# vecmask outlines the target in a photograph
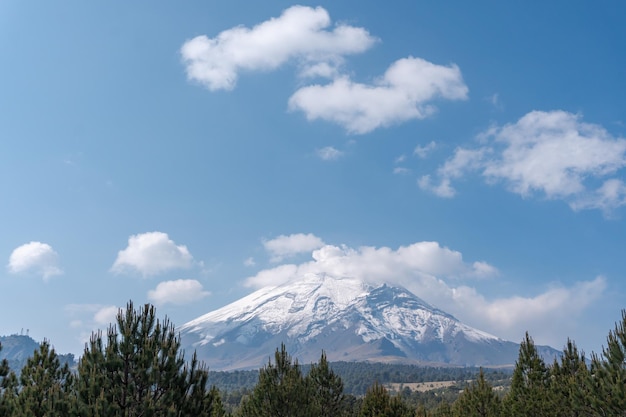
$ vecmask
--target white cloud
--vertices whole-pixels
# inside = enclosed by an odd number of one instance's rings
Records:
[[[324,244],[323,240],[316,236],[310,233],[309,234],[297,233],[299,234],[281,235],[276,238],[269,240],[263,242],[264,247],[271,256],[271,262],[278,262],[289,256],[309,252],[315,249],[322,247]]]
[[[62,274],[63,272],[58,265],[58,255],[51,246],[45,243],[34,241],[20,246],[13,250],[10,256],[7,268],[9,272],[14,274],[25,273],[33,273],[42,276],[46,281],[53,276]]]
[[[426,158],[436,147],[436,142],[432,141],[426,145],[422,146],[419,145],[415,147],[413,154],[418,157],[422,159]]]
[[[438,188],[444,187],[449,192],[438,194],[445,196],[455,195],[449,181],[476,171],[480,172],[488,183],[503,183],[510,191],[526,197],[539,193],[550,199],[562,199],[568,202],[573,209],[597,208],[607,210],[626,204],[626,191],[621,181],[611,177],[626,166],[626,139],[613,137],[601,126],[582,122],[580,116],[563,111],[532,111],[513,124],[491,128],[480,136],[483,145],[475,149],[458,148],[455,153],[437,172],[441,182],[441,186],[434,186],[425,180],[419,185],[436,193]],[[593,183],[604,180],[603,186],[595,189]]]
[[[606,280],[602,277],[577,283],[570,287],[554,286],[547,289],[538,289],[536,295],[524,297],[508,296],[488,300],[474,288],[467,285],[467,281],[458,281],[464,278],[487,278],[499,275],[499,270],[485,261],[465,262],[461,253],[442,246],[436,242],[418,242],[395,250],[387,247],[363,247],[355,249],[344,246],[326,245],[312,252],[312,260],[301,264],[285,264],[264,270],[246,279],[245,285],[252,287],[274,286],[302,277],[309,273],[322,274],[338,277],[357,277],[373,284],[385,283],[404,286],[418,296],[442,309],[455,315],[468,324],[516,342],[527,329],[540,341],[558,346],[569,336],[567,332],[576,322],[581,313],[602,295],[606,287]]]
[[[256,263],[253,257],[250,257],[243,261],[244,266],[251,267],[256,265]]]
[[[543,343],[558,347],[569,337],[568,330],[575,326],[576,322],[585,309],[598,300],[606,289],[606,278],[599,276],[592,280],[578,282],[570,287],[555,286],[533,296],[515,296],[505,297],[488,301],[473,288],[465,287],[452,288],[450,311],[483,328],[508,340],[518,341],[525,331],[529,331],[535,338]]]
[[[331,146],[330,146],[325,147],[320,149],[317,149],[316,152],[317,156],[323,160],[328,161],[336,160],[342,156],[345,153]]]
[[[115,324],[117,321],[117,316],[119,312],[119,307],[112,305],[108,305],[110,306],[105,306],[99,307],[97,311],[93,315],[93,322],[98,326],[107,326],[110,324]]]
[[[192,303],[210,295],[210,292],[204,290],[203,286],[199,281],[190,279],[180,279],[178,280],[166,281],[159,283],[155,289],[148,292],[148,299],[156,305],[173,304],[177,304],[182,305]]]
[[[445,177],[440,180],[439,184],[435,185],[432,182],[430,175],[424,175],[418,179],[417,184],[421,189],[429,191],[438,196],[444,198],[450,198],[455,197],[456,191],[451,185],[450,179]]]
[[[149,232],[130,236],[128,240],[128,244],[127,248],[119,252],[114,264],[111,269],[114,273],[123,273],[129,271],[136,271],[140,273],[145,277],[162,273],[172,269],[189,268],[192,266],[193,258],[186,247],[182,245],[177,245],[170,239],[166,233],[158,232]]]
[[[333,276],[348,276],[359,277],[373,283],[392,282],[404,285],[412,281],[414,277],[439,276],[450,278],[481,277],[491,276],[497,274],[497,269],[483,262],[478,262],[472,265],[463,262],[461,253],[442,247],[436,242],[420,242],[393,250],[387,247],[378,248],[365,246],[358,249],[354,249],[344,246],[325,245],[311,251],[313,260],[299,265],[282,265],[276,268],[260,272],[256,275],[247,279],[246,284],[251,286],[277,285],[287,281],[292,278],[305,275],[307,273],[327,273]],[[273,275],[275,282],[269,282]],[[305,252],[304,247],[298,252]]]
[[[334,76],[345,55],[360,53],[371,47],[377,41],[364,29],[343,24],[339,24],[330,30],[331,20],[327,11],[320,7],[293,6],[285,10],[279,17],[270,19],[251,28],[240,26],[223,31],[214,38],[199,36],[184,43],[181,52],[189,80],[196,81],[211,90],[231,90],[235,87],[240,71],[273,70],[291,61],[296,61],[300,66],[302,76]]]
[[[322,119],[339,124],[350,133],[363,134],[377,129],[413,119],[423,119],[433,114],[437,110],[430,102],[437,98],[460,100],[467,98],[468,88],[464,83],[459,69],[456,65],[446,66],[437,65],[420,58],[408,57],[394,62],[380,79],[370,85],[353,82],[346,76],[337,77],[330,84],[306,86],[295,92],[289,100],[289,107],[291,111],[300,110],[304,112],[308,120]]]
[[[407,175],[412,172],[411,171],[410,169],[403,167],[396,167],[393,169],[393,173],[397,175]]]

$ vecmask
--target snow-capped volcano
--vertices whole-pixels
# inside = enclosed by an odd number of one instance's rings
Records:
[[[450,315],[431,306],[404,288],[385,285],[376,287],[354,278],[337,278],[325,275],[310,274],[300,279],[276,287],[264,288],[228,305],[189,322],[179,328],[184,347],[198,352],[199,357],[215,370],[226,369],[257,368],[265,364],[276,348],[284,342],[290,354],[305,363],[317,361],[323,349],[331,361],[386,361],[415,363],[424,362],[466,365],[488,365],[513,364],[518,354],[518,345],[465,325]]]

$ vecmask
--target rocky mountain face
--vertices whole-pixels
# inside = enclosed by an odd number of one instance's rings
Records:
[[[290,354],[303,363],[317,362],[323,349],[330,361],[368,361],[398,363],[498,366],[514,364],[518,354],[519,345],[499,338],[461,323],[452,316],[431,306],[404,288],[385,285],[375,287],[353,278],[340,278],[311,274],[299,280],[279,286],[259,290],[239,300],[187,323],[179,328],[183,344],[187,351],[196,350],[200,359],[204,360],[212,370],[256,369],[266,364],[277,347],[284,342]],[[550,348],[542,348],[542,354],[552,358],[557,352]]]

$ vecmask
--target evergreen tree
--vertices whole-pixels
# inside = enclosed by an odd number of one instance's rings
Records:
[[[450,404],[446,401],[444,399],[434,411],[432,415],[434,417],[454,417],[455,415],[453,409]]]
[[[412,417],[414,413],[402,400],[399,394],[392,398],[384,386],[376,382],[367,391],[362,404],[359,417]]]
[[[275,352],[275,363],[270,362],[263,368],[259,372],[258,382],[250,396],[244,400],[240,410],[242,416],[259,417],[296,417],[313,415],[310,409],[310,399],[307,393],[307,387],[297,360],[293,361],[291,357],[287,352],[285,345],[281,343],[281,348]]]
[[[17,408],[19,412],[15,416],[49,417],[62,415],[67,416],[72,415],[75,410],[75,403],[73,399],[73,389],[74,377],[67,364],[61,366],[59,358],[54,349],[45,339],[40,345],[39,349],[34,352],[33,356],[29,358],[20,375],[20,389],[17,398]]]
[[[588,415],[591,398],[587,384],[589,380],[589,370],[586,364],[583,352],[579,353],[577,348],[574,342],[569,339],[563,351],[560,362],[556,360],[550,370],[551,376],[551,388],[555,401],[556,413],[561,416],[568,416],[575,417]]]
[[[526,331],[525,338],[520,345],[519,356],[513,374],[510,390],[507,394],[504,400],[504,412],[512,417],[523,416],[550,416],[554,415],[553,404],[553,400],[550,395],[549,386],[549,372],[543,360],[539,355],[533,340]]]
[[[389,394],[385,387],[377,382],[376,382],[369,388],[368,388],[364,398],[359,416],[362,417],[385,417],[389,415],[391,411],[390,405],[391,399]]]
[[[615,329],[609,332],[607,339],[607,346],[603,349],[602,358],[595,354],[592,356],[591,371],[591,376],[588,380],[592,394],[591,399],[591,407],[595,415],[602,416],[626,416],[626,310],[622,310],[622,321],[615,324]]]
[[[154,307],[147,304],[136,311],[130,301],[125,312],[119,311],[117,318],[117,326],[109,326],[105,345],[101,332],[94,333],[79,363],[77,388],[81,415],[91,416],[219,416],[224,414],[217,390],[207,390],[208,370],[197,361],[195,352],[190,363],[186,363],[180,348],[180,340],[167,317],[162,322],[156,318]]]
[[[11,370],[3,380],[0,389],[0,416],[11,416],[15,415],[17,408],[17,400],[19,392],[19,382],[16,374]]]
[[[482,368],[480,368],[478,379],[470,384],[460,395],[454,404],[454,415],[460,417],[481,417],[498,416],[500,413],[500,399],[494,391],[492,386],[487,382]]]
[[[10,371],[8,361],[4,358],[0,363],[0,382],[2,382],[4,378],[8,375],[9,371]],[[0,353],[2,350],[2,345],[0,342]]]
[[[340,377],[333,372],[330,368],[325,354],[323,351],[318,364],[312,364],[309,372],[306,378],[306,384],[309,389],[309,393],[311,401],[311,409],[314,415],[322,417],[335,417],[340,415],[343,407],[344,396],[343,391],[343,383]]]
[[[11,393],[12,385],[18,385],[16,384],[10,384],[11,380],[15,381],[15,376],[10,370],[8,362],[5,358],[0,363],[0,416],[10,416],[13,410],[12,407],[13,399]],[[2,345],[0,342],[0,352],[2,349]]]

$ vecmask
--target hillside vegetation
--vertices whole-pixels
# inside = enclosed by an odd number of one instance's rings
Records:
[[[174,326],[167,319],[157,320],[154,307],[148,305],[135,309],[131,301],[125,310],[118,313],[117,324],[106,331],[94,333],[74,372],[60,358],[48,341],[41,343],[17,375],[6,359],[0,362],[0,416],[227,416],[357,416],[361,417],[562,416],[618,416],[626,414],[626,311],[608,336],[606,347],[601,354],[592,354],[589,364],[573,342],[568,340],[560,358],[545,364],[530,335],[526,334],[520,346],[518,359],[512,372],[466,368],[428,368],[375,364],[329,363],[322,351],[319,361],[304,367],[291,357],[283,345],[276,350],[272,359],[257,372],[212,373],[192,355],[189,361],[185,360]]]

